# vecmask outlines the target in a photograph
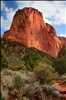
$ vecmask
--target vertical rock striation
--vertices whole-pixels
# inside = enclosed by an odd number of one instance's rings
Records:
[[[9,39],[13,41],[15,41],[19,42],[23,44],[27,47],[32,47],[36,48],[41,51],[44,52],[48,53],[55,57],[57,57],[58,53],[62,47],[62,44],[58,37],[57,37],[55,29],[52,27],[54,26],[52,26],[47,23],[46,24],[43,18],[42,13],[36,9],[29,7],[31,8],[25,7],[27,8],[24,8],[20,10],[18,10],[15,14],[11,25],[10,30],[9,30],[5,32],[4,33],[3,37]]]

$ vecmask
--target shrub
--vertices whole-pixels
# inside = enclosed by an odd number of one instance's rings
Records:
[[[50,66],[44,63],[41,63],[38,65],[39,66],[34,68],[34,72],[38,81],[42,84],[46,83],[50,83],[52,80],[53,79],[57,78],[58,74],[55,72],[54,68],[53,68]]]
[[[5,100],[5,98],[0,91],[0,100]]]
[[[3,86],[4,85],[7,87],[11,87],[12,85],[12,77],[8,76],[4,75],[6,76],[2,79]]]
[[[43,61],[43,62],[49,65],[52,65],[52,61],[50,61],[46,56],[42,59]]]
[[[23,81],[20,75],[18,75],[14,77],[13,84],[14,88],[17,88],[15,89],[20,90],[23,85]]]
[[[3,52],[1,52],[1,59],[0,60],[1,64],[1,68],[8,68],[8,64],[9,62],[7,58]]]
[[[32,70],[29,64],[27,62],[26,67],[26,69],[30,71]]]
[[[53,67],[54,67],[56,71],[58,71],[59,74],[62,75],[66,73],[66,59],[64,60],[60,59],[62,60],[58,59],[55,59],[53,63]]]
[[[26,66],[23,64],[22,64],[18,66],[10,66],[10,69],[14,71],[18,71],[22,69],[22,70],[26,70]]]
[[[40,53],[30,52],[26,54],[23,59],[25,61],[26,69],[30,70],[34,70],[32,69],[37,65],[37,61],[35,60],[41,60],[41,56],[38,54]]]
[[[19,68],[19,70],[23,69],[21,70],[26,70],[26,66],[23,64],[21,64]]]
[[[14,71],[17,71],[19,67],[20,66],[10,66],[9,68]]]

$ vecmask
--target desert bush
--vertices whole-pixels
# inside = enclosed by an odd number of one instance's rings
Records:
[[[26,69],[30,71],[32,70],[31,66],[27,63],[26,65]]]
[[[17,71],[19,67],[20,66],[11,66],[8,68],[14,71]]]
[[[14,77],[13,84],[14,88],[17,88],[15,89],[20,90],[23,85],[23,81],[20,75],[18,75]]]
[[[53,99],[55,97],[57,100],[60,99],[61,96],[59,91],[53,91],[52,94]]]
[[[6,76],[2,79],[3,86],[4,85],[7,87],[11,87],[13,83],[12,82],[12,77],[8,76],[4,75]]]
[[[5,100],[5,98],[0,91],[0,100]]]
[[[26,70],[26,66],[23,64],[22,64],[19,66],[19,70],[23,69],[21,70]]]
[[[41,60],[41,56],[38,54],[40,53],[30,52],[26,54],[25,55],[23,58],[24,62],[25,60],[26,69],[29,70],[33,70],[33,69],[37,64],[36,60]]]
[[[43,62],[49,65],[52,65],[52,61],[50,61],[46,56],[42,58],[42,62]]]
[[[12,70],[11,70],[7,68],[6,68],[2,70],[1,73],[2,76],[7,75],[12,76]]]
[[[53,68],[50,66],[44,63],[40,63],[37,67],[34,68],[34,72],[38,81],[42,84],[46,83],[50,83],[52,80],[53,79],[57,78],[58,76],[59,75],[55,72],[54,68]]]

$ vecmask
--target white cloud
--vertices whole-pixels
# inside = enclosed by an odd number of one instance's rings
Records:
[[[1,1],[1,13],[4,11],[5,12],[3,17],[1,14],[1,26],[4,30],[8,30],[9,29],[12,22],[13,17],[16,11],[17,10],[11,9],[13,8],[9,8],[5,5],[4,1]]]
[[[66,34],[64,33],[59,35],[62,37],[66,37]]]
[[[66,2],[64,1],[16,1],[16,3],[19,9],[20,7],[22,10],[22,8],[27,6],[28,7],[33,7],[37,9],[42,12],[44,17],[45,21],[50,23],[51,24],[59,25],[62,24],[66,24],[66,18],[65,20],[66,16],[66,9],[65,5],[66,7]]]
[[[8,27],[10,23],[8,21],[7,23],[7,19],[6,21],[2,15],[1,18],[1,27],[5,30],[10,28]]]
[[[5,5],[4,1],[1,1],[1,10],[3,10],[5,6]]]
[[[15,13],[13,10],[9,9],[8,10],[5,15],[6,15],[6,20],[2,15],[1,18],[1,26],[4,30],[8,30],[10,27],[12,22],[13,16]]]

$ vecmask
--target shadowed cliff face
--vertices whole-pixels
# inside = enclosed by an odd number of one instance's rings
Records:
[[[60,41],[61,39],[62,45],[66,46],[66,38],[64,37],[59,37]]]
[[[40,50],[41,51],[48,53],[55,57],[57,57],[58,53],[62,47],[62,44],[58,37],[57,37],[55,29],[53,28],[54,27],[44,22],[43,18],[42,13],[37,10],[33,8],[25,8],[21,10],[18,10],[14,16],[11,27],[9,28],[11,29],[5,32],[4,33],[3,37],[9,39],[13,41],[15,41],[19,42],[23,44],[27,47],[34,47]]]

